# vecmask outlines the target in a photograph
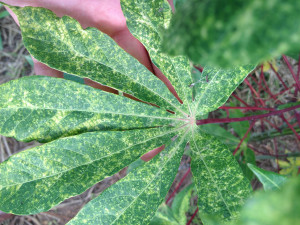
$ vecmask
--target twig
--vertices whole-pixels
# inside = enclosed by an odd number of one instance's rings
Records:
[[[190,219],[187,223],[186,225],[190,225],[197,214],[197,213],[199,210],[198,206],[197,208]]]
[[[238,145],[234,151],[233,154],[234,156],[236,154],[244,140],[246,139],[249,133],[255,124],[256,121],[252,121],[252,122],[249,127],[247,131],[243,137],[240,141]]]
[[[214,123],[226,123],[235,122],[246,121],[255,120],[267,117],[274,115],[279,115],[285,112],[286,112],[300,108],[300,105],[296,105],[296,106],[291,107],[281,110],[272,111],[272,112],[264,114],[251,116],[246,117],[234,118],[228,118],[206,119],[198,120],[197,119],[196,124],[199,125]]]
[[[186,178],[190,172],[191,170],[191,168],[189,168],[181,179],[179,183],[177,185],[174,190],[171,194],[166,201],[166,204],[168,204],[170,200],[174,197],[178,190],[181,186],[183,182]]]
[[[282,56],[284,60],[288,67],[288,68],[290,71],[296,83],[296,85],[299,92],[300,90],[300,82],[296,75],[295,74],[289,62],[288,61],[287,57],[284,55]]]

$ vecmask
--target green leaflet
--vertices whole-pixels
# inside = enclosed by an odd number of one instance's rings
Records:
[[[13,81],[7,83],[0,86],[0,133],[5,136],[14,137],[19,140],[26,141],[37,140],[41,142],[47,142],[63,136],[68,136],[84,132],[104,130],[123,130],[152,127],[175,124],[178,122],[173,115],[161,109],[120,96],[95,89],[91,87],[66,80],[57,78],[37,76],[26,77]]]
[[[159,206],[164,199],[176,175],[186,143],[184,134],[169,145],[162,152],[147,163],[139,167],[130,173],[123,179],[106,190],[99,196],[86,205],[73,220],[68,223],[69,225],[94,224],[148,224]]]
[[[281,185],[287,181],[287,177],[284,176],[273,172],[264,170],[256,166],[249,163],[248,166],[256,176],[263,185],[265,191],[281,189]]]
[[[22,8],[16,7],[10,7],[17,15],[19,19],[24,43],[29,52],[37,59],[53,68],[57,69],[64,72],[82,77],[87,77],[95,81],[135,96],[143,101],[150,102],[171,110],[179,111],[180,104],[163,83],[134,58],[127,53],[120,47],[108,36],[95,28],[82,29],[81,25],[73,18],[66,16],[59,18],[54,13],[47,9],[32,7],[26,7]]]
[[[300,2],[292,0],[283,1],[279,0],[270,0],[266,1],[256,0],[251,1],[237,0],[229,1],[225,2],[220,0],[191,0],[184,3],[176,12],[169,29],[164,32],[164,38],[163,47],[165,51],[173,55],[186,55],[192,60],[197,63],[208,65],[226,67],[249,64],[256,64],[277,56],[283,53],[300,51],[300,24],[296,22],[300,20]]]
[[[198,195],[198,201],[199,211],[208,215],[214,215],[224,220],[229,220],[236,219],[239,213],[240,208],[244,203],[245,199],[248,198],[251,193],[251,187],[249,181],[244,176],[238,164],[235,160],[228,148],[214,137],[210,135],[198,132],[197,128],[193,131],[190,143],[192,155],[192,162],[191,167]]]
[[[121,4],[123,12],[127,20],[127,24],[132,34],[143,43],[148,51],[152,61],[171,82],[180,98],[183,100],[185,109],[187,109],[188,105],[192,98],[192,91],[189,85],[191,85],[192,81],[189,62],[187,58],[182,56],[176,57],[171,57],[161,52],[161,41],[162,33],[169,25],[172,14],[171,8],[166,0],[154,0],[150,1],[146,0],[121,0]]]
[[[0,165],[0,200],[1,198],[0,210],[8,213],[19,214],[33,214],[51,209],[55,205],[68,198],[79,194],[83,192],[91,186],[108,176],[112,175],[131,163],[136,160],[143,154],[170,141],[178,133],[178,129],[162,128],[150,129],[126,131],[114,131],[92,132],[57,140],[47,144],[27,150],[13,156]],[[173,173],[177,173],[177,166]],[[168,171],[173,167],[167,167]],[[176,158],[171,159],[181,160]]]
[[[247,65],[249,66],[238,67],[230,69],[219,69],[207,66],[204,69],[202,73],[201,79],[197,81],[194,85],[196,92],[194,107],[195,112],[197,116],[203,115],[216,109],[223,105],[238,86],[255,67],[256,66],[251,65]]]
[[[214,136],[220,140],[220,141],[228,146],[232,149],[233,149],[239,144],[240,140],[231,133],[222,127],[218,124],[204,124],[206,125],[201,125],[199,128],[203,131],[209,134]]]
[[[296,179],[288,180],[288,182],[283,185],[281,190],[272,191],[268,192],[261,192],[256,195],[252,198],[247,201],[241,212],[240,221],[239,223],[235,223],[232,225],[293,225],[299,224],[300,218],[300,213],[299,215],[300,207],[300,180],[298,176]]]

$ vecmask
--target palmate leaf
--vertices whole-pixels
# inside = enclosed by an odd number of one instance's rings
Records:
[[[202,74],[201,79],[195,82],[194,84],[196,95],[195,93],[194,110],[196,116],[204,115],[207,113],[217,109],[225,103],[233,92],[246,77],[256,66],[251,65],[246,66],[238,67],[230,69],[219,69],[212,67],[204,67]]]
[[[50,10],[28,7],[22,8],[12,7],[20,20],[24,41],[30,52],[39,60],[54,68],[82,77],[88,77],[96,81],[133,95],[143,100],[160,105],[161,109],[66,80],[46,77],[33,77],[11,82],[0,87],[0,131],[7,136],[12,136],[24,141],[37,140],[45,142],[66,136],[81,134],[76,136],[61,139],[16,155],[4,163],[0,165],[0,210],[21,214],[34,213],[46,210],[68,197],[79,194],[95,183],[108,176],[113,174],[137,159],[145,152],[166,143],[167,148],[153,160],[138,167],[129,173],[127,177],[110,188],[86,206],[70,224],[147,224],[164,198],[176,174],[186,143],[190,141],[193,154],[193,172],[197,185],[200,202],[199,207],[204,213],[214,213],[227,220],[234,219],[240,206],[250,192],[250,187],[227,148],[211,136],[200,132],[194,127],[195,115],[201,116],[221,106],[227,99],[235,88],[253,68],[252,66],[222,71],[207,67],[195,86],[197,94],[193,104],[192,95],[190,65],[185,57],[170,57],[160,52],[161,32],[169,23],[171,11],[165,1],[123,1],[121,5],[128,20],[129,29],[145,45],[155,65],[169,78],[177,92],[184,102],[182,107],[164,85],[143,66],[117,46],[109,37],[94,28],[82,29],[78,22],[69,17],[58,18]],[[194,129],[192,133],[180,134],[183,123],[189,129]],[[193,119],[182,118],[184,113],[188,108]],[[175,115],[167,112],[165,108],[177,111]],[[208,82],[200,83],[203,77],[209,77]],[[175,141],[171,142],[171,137],[181,134]]]
[[[238,164],[235,160],[228,148],[214,137],[205,133],[201,133],[198,129],[194,129],[192,135],[190,143],[192,155],[192,162],[191,167],[198,195],[198,204],[200,212],[210,215],[213,215],[226,220],[236,219],[238,216],[240,208],[244,203],[245,199],[251,195],[251,187],[248,180],[244,176]],[[205,225],[205,218],[204,220],[203,219]]]
[[[0,165],[0,200],[1,198],[0,210],[8,213],[21,214],[32,214],[47,211],[60,202],[68,198],[82,193],[88,188],[106,177],[114,174],[137,159],[146,152],[169,142],[178,133],[178,129],[162,128],[149,129],[126,131],[114,131],[92,132],[70,137],[60,139],[44,145],[30,149],[15,155]],[[174,172],[176,175],[177,169],[176,164]],[[178,150],[179,154],[182,150]]]
[[[284,176],[273,172],[264,170],[254,165],[250,164],[247,165],[256,176],[263,185],[265,191],[273,190],[276,190],[281,189],[281,185],[287,181],[287,177]]]
[[[26,7],[22,8],[16,7],[10,7],[18,17],[20,24],[24,45],[33,56],[40,61],[51,67],[64,72],[82,77],[86,77],[91,79],[104,85],[109,86],[132,95],[144,101],[154,103],[162,107],[175,111],[180,111],[180,104],[176,98],[171,94],[166,86],[155,76],[134,58],[127,53],[120,47],[107,35],[94,28],[82,29],[81,25],[74,19],[68,16],[58,17],[51,11],[46,9],[34,7]]]
[[[123,179],[106,190],[99,196],[86,205],[72,221],[68,223],[69,225],[94,224],[148,224],[159,206],[164,199],[177,173],[179,166],[187,140],[186,139],[187,131],[169,145],[158,155],[149,162],[131,172]]]
[[[164,42],[163,47],[166,52],[176,55],[186,54],[192,60],[197,63],[225,67],[229,67],[238,65],[255,64],[263,62],[284,53],[300,51],[300,24],[294,21],[299,21],[300,17],[300,2],[292,0],[283,1],[277,0],[271,0],[265,1],[257,0],[249,1],[237,0],[225,2],[221,0],[188,0],[176,12],[169,29],[164,32]]]
[[[12,81],[0,86],[0,133],[5,136],[14,137],[19,140],[26,141],[37,140],[41,142],[45,142],[56,139],[62,136],[67,136],[90,131],[109,130],[123,130],[152,127],[175,124],[179,122],[174,115],[169,113],[164,110],[120,96],[109,93],[84,85],[62,79],[49,77],[34,76],[32,77],[25,77],[18,80]]]
[[[189,62],[187,58],[182,56],[175,57],[171,57],[161,51],[162,32],[168,27],[172,16],[172,11],[169,3],[165,0],[154,0],[150,1],[146,0],[121,0],[122,10],[127,20],[127,25],[132,34],[143,43],[145,47],[148,51],[151,59],[153,62],[169,80],[174,87],[177,93],[184,103],[186,109],[192,98],[192,91],[189,87],[192,83],[192,79]]]

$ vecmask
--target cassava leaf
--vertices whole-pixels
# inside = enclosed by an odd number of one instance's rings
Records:
[[[127,20],[127,24],[129,29],[134,36],[142,42],[149,53],[150,57],[153,62],[171,82],[180,98],[183,100],[185,108],[188,108],[188,105],[192,98],[192,89],[188,86],[192,84],[190,64],[187,58],[182,56],[175,57],[171,57],[161,52],[161,41],[162,33],[169,25],[172,14],[171,8],[168,2],[164,0],[154,0],[150,1],[144,0],[121,0],[122,10]]]
[[[244,203],[245,199],[248,198],[251,193],[251,187],[249,181],[244,176],[238,164],[235,160],[232,154],[225,145],[212,136],[204,133],[199,132],[198,128],[195,128],[192,133],[192,137],[190,142],[190,146],[192,154],[192,162],[191,167],[198,195],[198,201],[199,211],[209,215],[214,215],[225,220],[236,219],[239,213],[240,208]]]
[[[168,146],[162,152],[147,163],[139,167],[130,173],[123,179],[106,190],[98,197],[94,199],[84,207],[74,219],[68,223],[69,225],[84,224],[146,224],[150,222],[160,204],[164,199],[176,175],[186,143],[185,138],[185,133]]]
[[[216,109],[221,106],[225,103],[232,93],[238,86],[255,67],[256,66],[251,65],[247,65],[249,66],[238,67],[230,69],[218,69],[210,66],[204,67],[202,74],[201,79],[197,81],[194,85],[196,90],[195,101],[194,105],[195,115],[203,115]]]
[[[56,139],[63,136],[68,136],[89,131],[110,130],[123,130],[152,127],[174,124],[179,120],[174,119],[174,115],[155,107],[120,96],[95,89],[91,87],[66,80],[57,78],[37,76],[32,76],[9,82],[0,86],[0,133],[5,136],[14,137],[19,140],[26,141],[37,140],[41,142],[45,142]]]
[[[28,50],[35,58],[49,66],[64,72],[82,77],[87,77],[104,85],[109,86],[132,95],[144,101],[153,103],[165,108],[176,111],[180,104],[176,98],[171,94],[166,86],[155,76],[134,58],[127,53],[120,47],[107,35],[94,28],[82,29],[81,25],[74,19],[68,16],[58,17],[51,11],[46,9],[34,7],[26,7],[22,8],[16,7],[10,7],[19,18],[24,44]]]
[[[273,0],[263,1],[259,0],[247,1],[241,0],[227,1],[217,0],[213,1],[209,0],[191,0],[184,3],[176,12],[169,29],[164,32],[164,50],[173,55],[180,55],[185,54],[196,63],[208,65],[226,67],[249,64],[257,64],[287,52],[300,50],[300,24],[296,22],[300,20],[300,2],[292,0],[283,1],[277,0]]]
[[[100,181],[106,177],[112,175],[131,163],[136,160],[144,153],[171,141],[171,138],[177,134],[179,129],[161,128],[126,131],[114,131],[92,132],[70,137],[60,139],[47,144],[24,151],[13,156],[0,165],[0,200],[1,198],[0,210],[8,213],[19,214],[33,214],[48,210],[60,202],[72,196],[78,195],[94,184]]]
[[[265,191],[280,189],[281,188],[280,186],[287,181],[287,177],[284,176],[273,172],[264,170],[256,166],[249,163],[248,162],[248,166],[256,176],[263,185]]]
[[[204,124],[206,125],[201,125],[199,128],[205,132],[216,137],[217,138],[222,142],[233,149],[239,144],[240,140],[228,131],[222,127],[218,124]]]

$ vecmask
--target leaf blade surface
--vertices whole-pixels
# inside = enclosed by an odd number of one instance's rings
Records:
[[[0,192],[1,204],[0,209],[5,212],[16,214],[33,214],[49,210],[55,205],[68,198],[82,193],[91,186],[105,178],[112,175],[139,158],[144,153],[171,141],[171,138],[176,135],[178,129],[162,128],[141,130],[90,132],[75,136],[64,138],[24,151],[13,156],[6,161],[0,164]]]
[[[252,164],[248,163],[247,165],[256,176],[263,185],[265,191],[282,189],[281,188],[280,186],[287,181],[287,179],[286,177],[276,173],[269,171],[264,170]]]
[[[168,2],[164,0],[145,1],[141,0],[122,0],[121,4],[123,12],[127,20],[127,25],[132,34],[141,41],[149,53],[151,59],[155,66],[157,66],[166,77],[170,81],[178,95],[183,101],[185,109],[188,109],[189,104],[192,100],[192,89],[188,86],[192,84],[192,78],[189,60],[183,56],[172,57],[166,54],[161,51],[162,33],[169,25],[172,15],[172,11]]]
[[[67,80],[49,77],[36,76],[32,76],[9,82],[0,86],[0,133],[5,136],[14,137],[19,140],[26,141],[37,140],[41,142],[47,142],[63,136],[68,136],[84,132],[104,130],[123,130],[145,128],[167,125],[177,121],[173,115],[155,107],[120,96],[109,93]]]
[[[251,194],[251,187],[249,181],[244,176],[238,164],[235,160],[228,148],[214,137],[204,133],[199,133],[196,128],[192,134],[191,142],[192,162],[191,167],[198,195],[198,205],[200,212],[209,215],[214,215],[223,219],[228,220],[236,219],[238,216],[240,208],[244,203],[245,199]]]
[[[28,50],[35,58],[51,67],[64,72],[82,77],[86,77],[102,84],[132,95],[144,101],[153,103],[162,107],[172,110],[180,109],[180,104],[176,98],[172,95],[164,84],[155,76],[134,58],[126,52],[120,47],[107,35],[94,28],[82,29],[81,25],[74,19],[68,16],[58,17],[52,12],[46,9],[34,7],[26,7],[22,8],[16,7],[10,7],[19,18],[24,44]]]
[[[149,162],[139,167],[130,173],[123,179],[112,186],[105,191],[99,196],[86,205],[73,220],[68,223],[69,225],[84,224],[147,224],[154,215],[156,210],[164,199],[174,179],[177,172],[186,142],[184,142],[185,138],[185,134],[174,141],[163,151]]]

